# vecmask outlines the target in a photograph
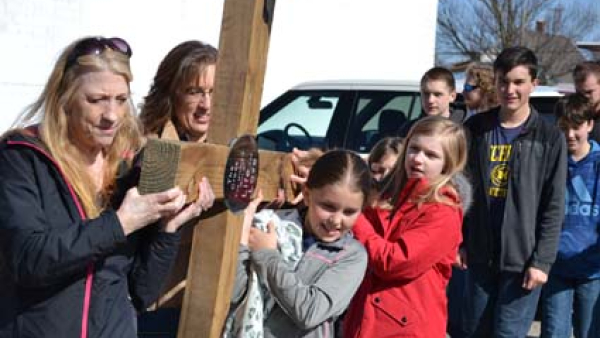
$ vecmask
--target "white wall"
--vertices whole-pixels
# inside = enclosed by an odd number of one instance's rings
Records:
[[[438,0],[403,1],[396,0],[277,0],[263,99],[263,105],[275,97],[283,90],[303,81],[323,79],[420,79],[421,75],[434,64],[435,34]]]
[[[132,0],[28,0],[22,1],[0,0],[0,109],[0,133],[8,128],[17,116],[39,93],[61,49],[76,38],[87,35],[119,36],[125,38],[133,48],[132,66],[134,75],[132,91],[136,104],[145,94],[160,60],[177,43],[190,39],[199,39],[217,46],[221,20],[223,0],[161,0],[154,1]],[[433,65],[437,0],[422,0],[417,3],[393,0],[277,0],[263,99],[263,105],[288,88],[300,82],[319,79],[379,78],[388,79],[418,79],[423,72]]]

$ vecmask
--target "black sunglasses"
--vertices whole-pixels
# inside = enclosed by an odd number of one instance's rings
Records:
[[[100,55],[107,47],[114,51],[122,53],[128,57],[132,57],[132,50],[128,43],[123,39],[116,37],[109,38],[99,37],[89,37],[78,42],[69,55],[66,62],[65,70],[72,66],[76,62],[79,57],[86,55]]]
[[[465,83],[463,87],[463,91],[468,93],[478,88],[480,86],[476,85],[472,85],[467,83]]]

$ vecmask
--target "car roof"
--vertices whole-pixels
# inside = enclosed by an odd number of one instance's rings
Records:
[[[559,88],[555,86],[551,86],[537,85],[533,93],[530,95],[533,97],[560,97],[564,95],[564,92],[559,90]]]
[[[537,97],[542,97],[563,96],[567,94],[575,92],[573,84],[564,83],[566,84],[561,84],[554,86],[544,86],[540,85],[536,87],[535,91],[532,94],[532,96]]]
[[[393,91],[397,90],[416,91],[420,91],[420,84],[418,81],[404,80],[387,80],[365,79],[338,79],[334,80],[325,80],[304,82],[297,85],[292,88],[294,90],[372,90]],[[556,86],[548,86],[538,85],[531,96],[534,97],[560,97],[567,93],[574,93],[573,84],[561,84]],[[461,79],[456,81],[457,92],[461,93],[464,80]]]
[[[562,83],[554,86],[540,85],[536,86],[535,90],[531,95],[531,97],[561,97],[566,94],[574,92],[573,84]],[[462,93],[464,83],[464,79],[456,79],[456,89],[458,93]]]
[[[299,84],[292,88],[294,90],[376,90],[391,91],[396,90],[419,91],[419,81],[401,80],[369,80],[361,79],[359,80],[334,80],[312,81]]]

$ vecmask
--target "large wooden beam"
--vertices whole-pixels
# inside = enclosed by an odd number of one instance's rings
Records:
[[[245,133],[255,134],[257,125],[268,51],[270,24],[264,21],[265,0],[225,0],[222,23],[210,130],[208,139],[210,143],[226,145],[232,138]],[[220,336],[229,305],[237,256],[242,218],[227,212],[223,212],[202,222],[199,226],[195,227],[188,270],[187,282],[178,332],[178,337],[209,337],[216,338]]]
[[[156,139],[150,139],[145,148],[143,168],[139,184],[139,189],[142,194],[160,192],[178,185],[187,195],[188,202],[194,201],[197,197],[197,187],[202,177],[207,177],[211,183],[216,200],[224,199],[223,182],[229,147],[221,145],[191,143]],[[297,188],[288,180],[282,180],[282,177],[288,177],[294,172],[290,154],[270,151],[259,150],[258,186],[262,189],[265,200],[275,199],[279,188],[283,188],[287,200],[292,200],[297,193]]]
[[[270,26],[264,19],[265,0],[225,0],[221,31],[213,105],[213,116],[207,142],[218,144],[227,144],[232,138],[242,134],[254,134],[257,128],[267,60]]]
[[[202,219],[207,219],[225,211],[223,203],[224,171],[229,150],[228,146],[220,145],[202,144],[156,139],[150,139],[146,145],[141,177],[138,188],[142,194],[162,191],[178,185],[188,196],[188,202],[196,200],[198,182],[204,176],[208,178],[214,190],[217,202],[216,206],[202,215]],[[259,150],[258,186],[262,189],[265,200],[273,200],[277,197],[278,189],[283,188],[287,201],[292,200],[299,192],[299,187],[287,179],[294,172],[290,154]],[[193,239],[193,227],[186,226],[182,230],[182,239],[177,257],[172,270],[165,284],[165,290],[155,305],[156,307],[181,308],[185,289]],[[211,257],[214,255],[203,253],[205,248],[199,247],[202,256]],[[202,220],[198,226],[204,226],[206,221]]]

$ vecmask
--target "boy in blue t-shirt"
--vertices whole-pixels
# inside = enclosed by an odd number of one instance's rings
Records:
[[[581,94],[574,94],[563,98],[558,103],[556,113],[560,129],[564,132],[568,147],[568,167],[565,199],[566,203],[564,223],[561,232],[557,258],[550,272],[549,279],[543,289],[542,302],[542,337],[570,337],[572,326],[576,338],[600,337],[600,318],[593,313],[600,310],[599,298],[600,290],[600,243],[599,239],[600,209],[600,145],[588,137],[594,126],[594,109],[588,99]]]

